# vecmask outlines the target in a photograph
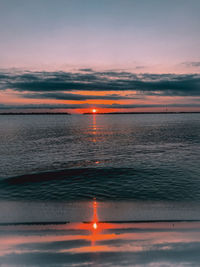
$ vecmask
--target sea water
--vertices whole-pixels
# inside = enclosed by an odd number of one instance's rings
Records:
[[[121,201],[125,200],[136,201],[200,201],[200,114],[123,114],[119,115],[0,115],[0,200],[55,201],[81,201],[95,199],[102,201],[113,200]]]
[[[200,232],[200,137],[200,114],[150,114],[122,115],[0,115],[0,265],[5,266],[92,266],[199,266]]]

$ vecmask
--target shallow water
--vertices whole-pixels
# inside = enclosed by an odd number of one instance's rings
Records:
[[[126,115],[66,116],[62,115],[50,116],[0,116],[0,266],[84,266],[199,266],[200,234],[200,152],[200,114],[163,114],[149,115]]]
[[[73,223],[69,222],[22,223],[0,224],[0,261],[3,266],[199,266],[200,256],[199,257],[200,241],[200,222],[196,221],[190,222],[171,221],[155,222],[111,222],[102,222],[99,220],[106,217],[108,218],[115,218],[116,206],[106,204],[102,205],[94,201],[92,205],[89,203],[80,203],[73,208],[74,202],[70,208],[68,203],[66,206],[68,217],[80,219],[84,209],[90,221]],[[124,203],[125,213],[137,211],[137,206],[134,208],[133,204]],[[127,218],[124,213],[120,203],[117,212],[123,218]],[[27,210],[22,203],[21,213],[27,216]],[[18,203],[12,203],[12,212],[13,206],[17,208]],[[27,205],[33,211],[33,204]],[[37,214],[35,217],[42,218],[41,214]],[[166,214],[160,209],[162,216]],[[78,207],[81,214],[77,213]],[[8,203],[3,205],[8,207]],[[58,204],[54,204],[58,208]],[[90,211],[88,214],[88,207]],[[179,217],[181,213],[179,210]],[[19,207],[18,210],[20,217]],[[52,208],[47,206],[46,208]],[[38,210],[41,210],[41,206]]]
[[[72,202],[50,201],[0,201],[0,224],[22,224],[39,223],[39,224],[75,222],[90,222],[93,220],[94,208],[94,202],[96,202],[97,208],[96,214],[98,215],[98,221],[101,222],[149,222],[162,221],[166,222],[175,221],[200,221],[200,206],[198,202],[194,202],[152,201],[108,201],[104,202],[95,200],[91,201]]]
[[[177,201],[200,201],[200,137],[200,114],[142,114],[138,115],[54,115],[26,115],[0,116],[0,200],[24,200],[33,201],[38,200],[45,201],[54,200],[58,201],[85,200],[96,198],[104,201],[108,200]]]
[[[138,224],[130,223],[122,224],[100,223],[95,231],[91,224],[86,224],[80,223],[78,224],[44,225],[16,226],[0,226],[0,259],[3,266],[101,266],[199,266],[200,256],[199,257],[200,242],[199,244],[200,227],[199,223],[150,223]]]

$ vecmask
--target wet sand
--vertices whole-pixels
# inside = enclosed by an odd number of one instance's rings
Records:
[[[148,205],[143,203],[100,203],[95,200],[93,202],[67,203],[43,203],[37,203],[1,202],[2,213],[6,216],[1,215],[0,232],[0,260],[1,266],[199,266],[200,258],[200,222],[198,219],[198,206],[184,205],[149,203],[149,213],[147,213]],[[175,213],[177,213],[176,220],[171,220]],[[134,218],[136,221],[127,221]],[[62,222],[68,217],[68,221]],[[190,209],[190,213],[185,212]],[[151,214],[154,210],[155,214]]]
[[[1,266],[199,266],[200,258],[200,222],[169,222],[141,223],[100,223],[95,221],[88,223],[45,224],[37,225],[0,225],[0,258]]]

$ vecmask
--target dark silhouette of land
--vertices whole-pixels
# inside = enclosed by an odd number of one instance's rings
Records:
[[[133,115],[142,114],[188,114],[200,113],[200,111],[186,112],[188,111],[182,111],[180,112],[109,112],[105,113],[101,112],[94,113],[92,112],[82,113],[82,115],[108,115],[129,114],[135,114]],[[72,115],[72,114],[65,112],[2,112],[0,115]]]
[[[142,114],[183,114],[190,113],[188,114],[193,113],[200,113],[200,111],[192,112],[182,111],[180,112],[116,112],[100,113],[102,112],[97,113],[87,112],[88,113],[83,113],[83,115],[110,115],[125,114],[123,115],[128,114],[135,114],[133,115]]]
[[[70,113],[64,112],[2,112],[4,113],[0,113],[0,115],[71,115]]]

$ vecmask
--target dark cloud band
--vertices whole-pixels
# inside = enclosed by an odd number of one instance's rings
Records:
[[[181,75],[173,74],[139,74],[139,75],[128,72],[117,72],[113,71],[101,72],[96,72],[91,69],[84,69],[88,71],[81,70],[77,73],[67,72],[38,72],[10,73],[0,72],[0,89],[3,90],[10,89],[21,92],[26,92],[43,93],[40,95],[45,97],[45,94],[55,92],[60,92],[55,97],[61,97],[60,93],[62,92],[81,91],[122,91],[126,90],[131,91],[137,91],[138,93],[142,93],[146,95],[152,95],[152,94],[164,96],[200,96],[200,74],[194,74]],[[117,95],[112,97],[106,99],[117,99]],[[53,96],[48,94],[46,97]],[[74,95],[70,97],[75,97]]]
[[[65,93],[55,92],[57,93],[48,92],[46,93],[31,93],[23,94],[23,97],[27,98],[36,99],[46,99],[65,100],[81,101],[90,100],[112,100],[131,99],[140,99],[139,97],[135,97],[121,96],[116,94],[106,95],[84,95],[86,94],[80,95],[82,94]]]
[[[8,105],[0,104],[0,110],[13,109],[39,109],[77,109],[90,108],[94,106],[94,105],[90,104],[72,104],[74,105],[66,104],[55,105],[45,104],[41,104],[35,105],[37,104],[17,105]],[[158,104],[137,104],[133,105],[115,104],[110,105],[106,104],[95,104],[96,109],[97,108],[103,108],[122,109],[126,109],[145,108],[166,108],[166,105]],[[187,107],[191,108],[192,107],[196,107],[200,108],[200,103],[188,104],[173,103],[167,105],[168,109],[170,107]]]

